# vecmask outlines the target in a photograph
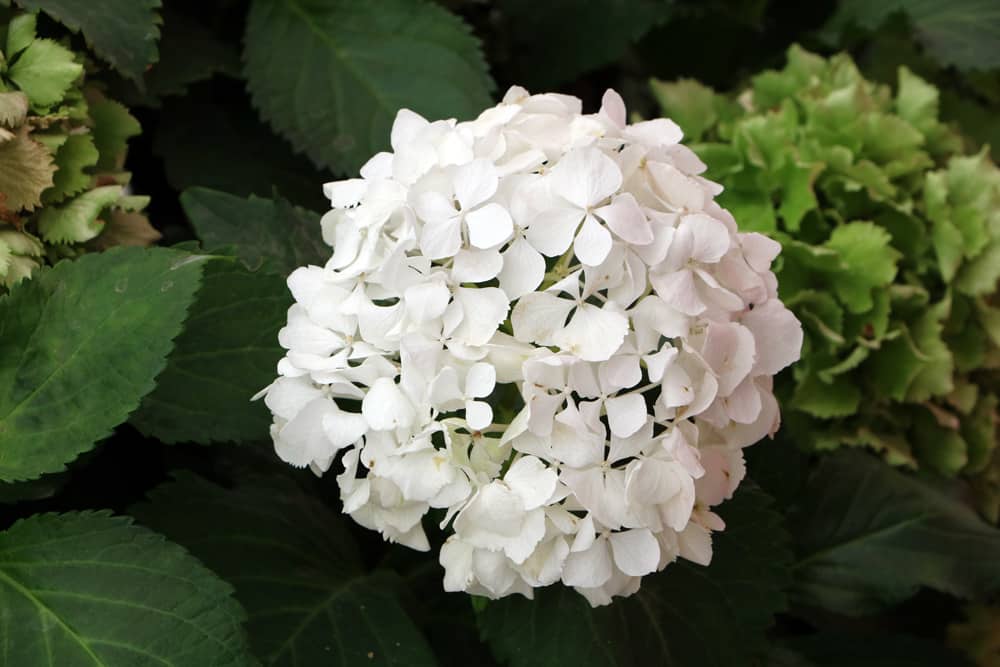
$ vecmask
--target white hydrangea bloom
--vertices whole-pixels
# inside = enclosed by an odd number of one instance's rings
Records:
[[[376,154],[361,170],[361,177],[324,186],[333,208],[322,220],[324,237],[334,250],[325,267],[300,267],[287,280],[295,301],[279,339],[288,352],[278,366],[279,378],[262,393],[275,418],[271,431],[279,458],[322,475],[340,458],[338,482],[346,514],[389,539],[423,551],[430,548],[421,519],[433,509],[450,535],[440,550],[445,589],[499,597],[561,582],[574,587],[596,606],[637,591],[643,576],[662,569],[679,556],[705,565],[711,560],[711,533],[725,527],[712,508],[731,496],[745,473],[741,449],[778,429],[779,415],[771,377],[799,357],[802,326],[779,300],[771,266],[781,247],[762,235],[739,233],[733,217],[712,200],[722,188],[698,175],[705,166],[681,141],[679,127],[665,118],[629,125],[621,97],[609,90],[598,113],[584,116],[577,98],[554,94],[532,95],[515,86],[498,105],[471,122],[429,121],[405,109],[398,114],[390,136],[393,152]]]

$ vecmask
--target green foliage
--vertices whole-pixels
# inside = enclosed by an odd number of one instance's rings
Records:
[[[137,211],[145,201],[122,195],[131,175],[122,169],[127,139],[139,133],[138,123],[123,106],[105,98],[101,92],[83,82],[84,57],[49,39],[37,38],[35,14],[13,14],[5,25],[0,24],[0,35],[6,28],[7,38],[0,55],[10,66],[0,73],[0,95],[0,237],[0,284],[9,288],[46,262],[85,252],[87,242],[102,248],[120,243],[145,246],[160,237]],[[117,229],[125,219],[133,233],[122,235],[119,228],[104,236],[110,221]]]
[[[856,24],[870,30],[876,29],[895,12],[904,13],[912,24],[918,37],[930,53],[943,64],[973,70],[1000,67],[1000,6],[992,0],[953,0],[946,2],[931,0],[888,0],[880,2],[871,2],[864,0],[842,0],[825,28],[831,42],[849,25]]]
[[[822,450],[843,445],[874,447],[895,464],[922,465],[947,474],[978,472],[996,444],[991,434],[996,420],[995,341],[989,342],[983,317],[1000,276],[1000,172],[985,153],[963,155],[961,138],[938,119],[938,89],[902,67],[896,90],[865,80],[847,54],[826,59],[792,46],[783,70],[767,70],[755,76],[739,103],[688,81],[652,84],[665,113],[701,139],[693,147],[708,163],[727,150],[726,168],[708,172],[727,189],[720,198],[744,229],[764,231],[784,245],[777,269],[781,296],[803,322],[807,334],[801,363],[779,380],[779,395],[786,397],[787,431],[793,441]]]
[[[44,473],[57,471],[121,423],[153,387],[198,286],[203,258],[165,249],[120,249],[59,263],[0,298],[0,328],[5,338],[0,348],[0,480],[9,481],[35,478]]]
[[[772,624],[774,614],[786,608],[784,590],[788,582],[789,553],[781,517],[772,510],[770,497],[748,483],[719,509],[728,529],[713,536],[713,561],[708,568],[681,561],[669,565],[664,572],[647,577],[636,596],[616,601],[610,606],[592,609],[581,596],[561,585],[537,591],[534,602],[516,596],[488,602],[480,616],[481,633],[499,658],[514,667],[542,667],[550,665],[615,666],[650,664],[651,656],[657,656],[656,664],[721,666],[744,664],[765,651],[763,632]]]
[[[48,667],[147,665],[242,667],[253,665],[241,623],[245,614],[231,596],[232,588],[179,547],[124,517],[115,517],[104,511],[61,514],[42,514],[20,521],[0,534],[0,631],[3,664]]]
[[[785,644],[785,649],[793,654],[797,662],[772,662],[773,667],[893,667],[960,667],[967,664],[958,653],[930,640],[904,635],[893,635],[880,632],[869,635],[830,631],[792,640]]]
[[[619,59],[629,46],[669,17],[672,3],[668,0],[591,0],[582,3],[557,0],[542,3],[531,0],[500,0],[496,5],[498,13],[502,16],[510,36],[509,48],[515,58],[513,75],[519,83],[530,88],[549,89],[573,80],[582,74]]]
[[[392,121],[400,108],[409,108],[433,120],[450,117],[472,117],[489,104],[493,83],[488,75],[478,42],[460,20],[436,4],[422,0],[392,0],[375,4],[336,0],[253,0],[247,22],[244,59],[249,90],[263,118],[317,164],[342,172],[357,170],[371,155],[386,148]]]
[[[1000,531],[981,520],[972,509],[950,494],[881,464],[877,459],[859,452],[843,452],[825,459],[808,480],[796,511],[790,519],[790,528],[797,537],[799,557],[794,566],[795,584],[792,594],[794,601],[853,615],[872,613],[909,598],[923,586],[967,599],[982,598],[1000,589]]]
[[[261,440],[266,437],[271,418],[262,402],[250,402],[251,395],[274,380],[274,369],[283,352],[276,340],[278,331],[284,324],[291,300],[282,278],[273,274],[250,272],[234,261],[215,261],[205,269],[201,287],[163,372],[158,376],[156,389],[147,395],[131,420],[141,431],[167,442],[191,441],[198,442]]]
[[[318,215],[300,208],[294,207],[284,200],[272,200],[252,197],[245,199],[225,193],[202,188],[191,188],[182,194],[181,203],[197,235],[207,247],[234,246],[237,254],[250,268],[255,269],[266,263],[285,276],[299,266],[324,264],[329,255],[329,247],[323,241]]]
[[[157,61],[157,42],[159,35],[159,19],[157,11],[161,4],[160,0],[89,0],[82,2],[75,0],[15,0],[18,4],[32,11],[43,11],[72,30],[82,32],[89,45],[115,68],[130,78],[139,79],[146,67]]]
[[[367,573],[342,519],[320,503],[314,496],[283,475],[253,476],[229,491],[193,475],[184,475],[152,492],[150,502],[134,509],[139,519],[187,547],[210,567],[235,584],[237,597],[247,609],[249,634],[255,653],[265,665],[404,665],[416,667],[436,665],[432,652],[395,595],[396,579],[390,572]]]

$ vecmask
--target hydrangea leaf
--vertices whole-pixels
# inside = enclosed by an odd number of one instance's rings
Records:
[[[575,80],[582,74],[620,59],[627,49],[645,34],[668,18],[672,9],[669,3],[656,0],[597,0],[569,5],[558,3],[538,3],[531,0],[499,0],[495,4],[510,36],[510,65],[514,79],[533,89],[551,89]],[[551,44],[560,44],[558,49],[551,48]],[[531,30],[524,29],[530,24]]]
[[[493,84],[486,71],[479,44],[462,21],[438,5],[425,1],[391,0],[377,5],[339,0],[321,3],[316,0],[254,0],[251,5],[245,38],[245,71],[251,95],[263,118],[317,164],[341,171],[354,171],[373,154],[387,147],[390,126],[399,108],[408,108],[429,118],[472,117],[488,104]],[[308,96],[297,93],[309,89]]]
[[[42,210],[38,218],[38,229],[44,239],[52,243],[67,243],[87,241],[97,236],[105,224],[99,217],[101,211],[115,203],[123,192],[123,186],[109,185],[92,189],[74,198],[66,204],[58,206],[48,206]]]
[[[262,441],[267,439],[271,418],[262,401],[251,402],[250,397],[273,380],[275,366],[283,352],[277,341],[278,330],[283,326],[291,300],[283,278],[273,274],[251,272],[235,261],[215,262],[206,268],[198,294],[163,372],[157,377],[157,387],[146,396],[131,420],[142,432],[167,442]]]
[[[146,216],[138,212],[115,209],[111,213],[100,235],[91,242],[96,249],[105,250],[111,247],[123,246],[148,247],[160,239],[162,235],[153,227]]]
[[[36,39],[13,62],[7,72],[7,76],[27,95],[33,108],[40,109],[51,107],[61,101],[74,81],[83,73],[83,67],[75,61],[74,55],[70,50],[54,41],[47,39]]]
[[[1000,8],[991,0],[955,0],[945,3],[928,0],[890,0],[874,3],[863,0],[846,0],[840,3],[825,29],[830,36],[835,36],[852,22],[872,31],[877,28],[892,14],[902,11],[907,15],[920,39],[932,55],[943,65],[953,65],[966,69],[987,69],[1000,66]]]
[[[31,13],[20,13],[9,20],[7,27],[5,58],[9,61],[29,46],[36,38],[37,15]]]
[[[853,634],[843,631],[828,631],[787,640],[782,645],[807,661],[798,667],[940,667],[947,664],[956,667],[966,665],[960,655],[940,642],[901,634],[897,635],[881,631],[875,634],[860,632]],[[792,663],[786,667],[794,667],[799,663]],[[769,667],[780,667],[771,663]]]
[[[181,667],[247,667],[254,664],[241,623],[246,615],[232,596],[232,588],[181,548],[124,517],[115,517],[106,512],[78,512],[63,514],[40,514],[20,521],[0,534],[0,626],[5,664],[47,667],[101,666],[112,667],[141,664],[160,664]]]
[[[58,203],[69,196],[77,194],[87,188],[92,182],[92,176],[84,171],[97,164],[99,155],[91,134],[71,134],[56,152],[55,161],[58,168],[53,177],[54,185],[43,193],[42,198],[44,204]]]
[[[978,255],[963,266],[956,277],[955,286],[961,292],[968,295],[984,295],[996,291],[998,280],[1000,280],[1000,241],[993,241]]]
[[[888,467],[874,457],[858,452],[841,452],[824,458],[808,482],[809,493],[800,496],[800,505],[791,518],[792,531],[798,536],[799,558],[794,567],[795,579],[793,598],[800,603],[847,614],[868,614],[905,600],[923,586],[964,598],[983,597],[1000,588],[1000,530],[983,522],[974,511],[948,493]]]
[[[98,169],[107,170],[120,168],[123,161],[128,139],[139,134],[141,130],[139,123],[121,103],[104,98],[89,103],[89,114],[93,124],[92,134],[100,158],[97,163]]]
[[[932,397],[950,393],[953,388],[954,359],[951,352],[942,337],[944,327],[943,323],[951,308],[951,299],[945,299],[930,308],[915,322],[909,327],[913,342],[920,354],[921,362],[919,369],[907,391],[907,400],[914,402],[922,402]]]
[[[738,221],[740,232],[756,232],[765,233],[777,231],[777,221],[773,205],[767,194],[759,191],[746,191],[728,190],[719,195],[719,203],[730,211]]]
[[[517,596],[489,602],[480,616],[481,633],[499,659],[514,667],[546,667],[550,665],[615,666],[647,664],[651,655],[661,656],[664,664],[718,666],[746,664],[765,650],[763,632],[773,623],[773,614],[783,609],[788,553],[782,519],[772,510],[770,497],[748,483],[718,509],[727,524],[726,530],[713,535],[713,563],[704,567],[681,561],[669,565],[664,572],[646,577],[637,595],[615,601],[609,606],[592,609],[580,595],[561,585],[537,590],[534,602]]]
[[[818,204],[813,188],[814,181],[824,165],[820,164],[812,165],[804,165],[789,163],[783,173],[783,183],[781,203],[779,209],[779,214],[784,222],[785,228],[791,231],[797,231],[803,218],[809,211],[815,210]]]
[[[954,476],[968,464],[968,446],[955,424],[943,425],[929,409],[920,407],[915,410],[913,425],[913,449],[924,465],[945,475]]]
[[[889,284],[896,275],[896,262],[900,254],[890,246],[891,238],[887,231],[869,222],[853,222],[837,227],[825,244],[827,248],[837,251],[848,269],[839,275],[832,286],[849,311],[857,313],[869,310],[873,307],[872,290]]]
[[[121,423],[153,386],[196,291],[201,271],[202,258],[171,250],[127,248],[88,255],[74,261],[65,261],[41,272],[0,299],[0,327],[5,333],[5,344],[0,347],[0,480],[9,481],[34,478],[44,473],[57,471]]]
[[[247,199],[204,188],[190,188],[181,195],[181,203],[198,237],[209,247],[233,246],[241,259],[252,269],[260,267],[265,261],[283,274],[288,274],[297,267],[311,264],[322,265],[329,255],[329,247],[323,242],[318,214],[291,205],[284,201],[251,197]]]
[[[707,130],[717,123],[719,119],[718,108],[728,102],[710,88],[693,79],[682,79],[672,82],[666,82],[654,79],[650,83],[650,88],[664,116],[671,119],[681,127],[688,142],[698,142]]]
[[[236,584],[236,597],[247,607],[249,634],[255,654],[267,665],[319,665],[323,664],[432,666],[436,663],[425,640],[394,594],[396,581],[391,572],[366,573],[359,554],[341,517],[287,478],[277,475],[251,478],[228,490],[187,473],[153,491],[148,502],[133,509],[139,520],[181,543],[215,571]]]
[[[12,91],[8,92],[0,92],[0,125],[10,128],[15,128],[21,125],[24,121],[27,115],[29,105],[27,97],[23,92],[17,91]]]
[[[791,402],[792,407],[817,417],[824,419],[847,416],[853,414],[857,411],[861,398],[861,393],[855,382],[848,378],[841,375],[831,377],[829,381],[825,381],[817,374],[809,374],[799,384],[796,392]]]
[[[899,116],[908,122],[926,136],[931,133],[938,124],[939,102],[939,93],[936,87],[928,83],[905,67],[900,67],[898,73],[898,88],[894,102],[895,109]]]
[[[161,4],[161,0],[90,0],[82,3],[77,0],[17,0],[18,4],[28,9],[43,11],[72,30],[81,32],[94,51],[124,75],[135,80],[140,79],[145,68],[157,60],[157,41],[159,37],[159,17],[157,11]]]
[[[55,168],[52,154],[44,147],[33,140],[26,130],[22,128],[15,137],[0,144],[0,209],[4,208],[14,211],[25,209],[30,211],[41,204],[41,193],[52,186]]]

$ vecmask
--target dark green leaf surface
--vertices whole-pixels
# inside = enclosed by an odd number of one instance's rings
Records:
[[[489,602],[480,617],[482,634],[499,658],[514,667],[547,667],[551,665],[600,666],[728,667],[747,664],[752,657],[765,652],[763,633],[773,622],[773,615],[784,608],[789,554],[780,517],[771,508],[770,497],[748,484],[719,508],[728,529],[713,536],[714,558],[707,568],[681,561],[668,566],[664,572],[646,577],[638,594],[614,601],[610,606],[592,609],[583,597],[561,584],[537,591],[535,602],[517,596]]]
[[[285,477],[261,478],[229,491],[193,475],[185,475],[151,493],[150,502],[135,508],[137,517],[183,545],[236,587],[237,598],[245,605],[249,618],[248,631],[255,651],[265,664],[310,667],[316,665],[394,665],[416,667],[435,664],[430,648],[394,595],[394,577],[391,572],[366,573],[342,519]]]
[[[390,127],[399,108],[409,108],[432,120],[451,117],[472,118],[489,104],[493,84],[486,71],[479,44],[461,20],[438,5],[424,0],[389,0],[377,3],[354,2],[350,0],[254,0],[248,17],[244,59],[249,90],[263,118],[317,164],[342,172],[354,172],[373,154],[388,147]]]
[[[157,11],[161,4],[160,0],[16,0],[19,4],[27,9],[43,11],[73,30],[82,32],[88,43],[98,54],[123,74],[133,79],[139,79],[146,67],[157,60],[157,41],[159,37],[159,19]]]
[[[249,651],[241,623],[245,613],[231,596],[232,589],[182,549],[143,527],[133,526],[130,519],[103,512],[41,514],[21,521],[0,535],[0,664],[21,667],[115,667],[153,665],[176,667],[239,667],[256,664]]]
[[[240,258],[252,268],[257,268],[265,262],[283,274],[288,274],[297,267],[312,264],[323,265],[332,251],[323,241],[318,214],[295,207],[282,200],[274,200],[252,197],[245,199],[225,193],[202,188],[193,188],[185,191],[181,198],[182,205],[197,235],[207,247],[233,246]]]
[[[792,530],[797,537],[801,556],[795,567],[794,598],[799,602],[849,614],[871,613],[912,596],[921,585],[964,598],[981,597],[1000,588],[1000,530],[983,522],[972,509],[926,483],[885,466],[879,460],[858,452],[845,452],[825,459],[807,484],[801,505],[792,519]]]
[[[275,379],[275,365],[283,354],[276,337],[284,323],[291,298],[282,278],[273,274],[251,272],[235,261],[214,261],[206,270],[194,304],[154,391],[147,395],[131,420],[141,431],[166,442],[191,441],[195,442],[267,440],[270,414],[261,401],[251,402],[252,395]]]
[[[496,5],[508,22],[515,79],[522,85],[547,88],[531,91],[542,92],[573,80],[582,74],[619,59],[629,46],[666,19],[673,3],[668,0],[589,0],[585,2],[554,0],[539,2],[532,0],[500,0]]]
[[[62,262],[26,281],[0,300],[0,420],[0,480],[8,481],[35,478],[43,473],[57,471],[125,420],[143,396],[151,390],[183,322],[199,282],[204,257],[163,249],[123,248]]]
[[[892,13],[901,12],[906,14],[924,45],[940,63],[973,70],[988,69],[1000,66],[1000,4],[992,0],[952,0],[945,2],[938,0],[884,0],[878,3],[866,0],[846,0],[839,3],[838,9],[826,29],[835,36],[849,23],[856,23],[868,29],[877,29]]]
[[[831,631],[788,641],[785,646],[795,654],[802,657],[802,665],[814,667],[961,667],[969,664],[962,656],[938,642],[902,635],[892,635],[881,632],[865,635]]]

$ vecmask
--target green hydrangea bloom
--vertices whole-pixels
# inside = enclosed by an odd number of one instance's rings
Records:
[[[807,328],[802,361],[782,379],[787,435],[818,450],[857,444],[875,449],[896,465],[929,467],[947,474],[979,474],[990,466],[994,454],[997,405],[996,369],[1000,363],[1000,312],[993,299],[1000,273],[1000,173],[984,151],[965,155],[961,137],[938,120],[938,90],[902,67],[896,90],[865,80],[847,54],[825,59],[792,46],[784,69],[754,76],[750,89],[735,98],[721,95],[693,81],[651,83],[664,114],[677,120],[709,168],[707,176],[726,186],[718,201],[731,210],[744,230],[764,232],[784,244],[778,272],[781,296]]]
[[[138,123],[122,105],[106,98],[96,87],[85,84],[85,58],[58,42],[36,35],[36,14],[0,9],[0,287],[6,288],[27,277],[42,263],[112,245],[149,245],[160,236],[140,213],[149,199],[127,194],[130,173],[122,170],[128,139],[141,131]]]

